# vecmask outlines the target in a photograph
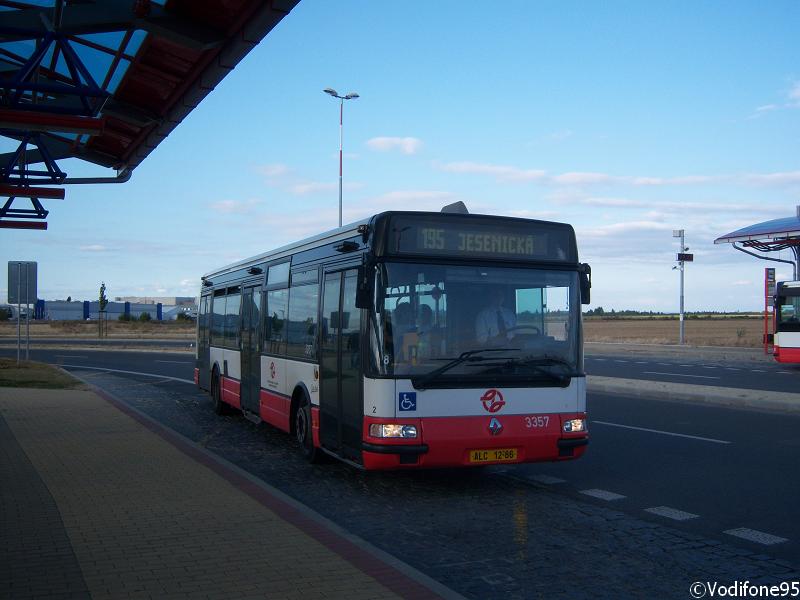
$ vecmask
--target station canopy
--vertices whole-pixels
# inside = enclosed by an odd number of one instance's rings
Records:
[[[738,250],[759,258],[792,264],[795,272],[795,280],[800,266],[800,206],[798,206],[794,217],[781,218],[751,225],[719,237],[714,242],[715,244],[730,243]],[[794,255],[794,261],[780,260],[751,252],[751,250],[766,254],[783,250],[790,250]]]
[[[47,229],[41,199],[64,199],[64,185],[87,183],[115,183],[128,180],[132,172],[272,29],[300,0],[0,0],[0,136],[5,138],[0,159],[0,227]],[[71,178],[59,167],[59,160],[74,158],[116,171],[107,177]]]

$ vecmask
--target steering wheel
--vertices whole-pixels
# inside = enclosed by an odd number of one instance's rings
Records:
[[[526,330],[534,335],[542,335],[540,328],[536,326],[532,325],[518,325],[509,327],[505,330],[508,332],[512,332],[522,330]]]

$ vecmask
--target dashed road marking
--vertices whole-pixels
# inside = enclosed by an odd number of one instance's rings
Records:
[[[792,374],[792,372],[788,371],[777,371],[778,374]]]
[[[644,511],[653,514],[678,521],[684,521],[700,517],[699,515],[664,506],[660,506],[644,509]]]
[[[625,360],[614,360],[615,363],[628,363],[631,361]]]
[[[179,361],[159,360],[154,361],[157,363],[166,363],[173,364],[190,365],[194,363],[190,362],[184,361]]]
[[[721,377],[715,376],[707,376],[687,374],[672,373],[662,372],[656,372],[646,371],[642,374],[650,374],[671,376],[680,377],[698,378],[709,379],[721,379]]]
[[[789,541],[788,539],[766,533],[760,531],[747,528],[739,528],[735,529],[727,530],[724,533],[763,545],[773,545]]]
[[[626,425],[602,421],[592,420],[591,425],[595,424],[604,425],[628,429],[653,433],[702,441],[721,444],[731,444],[732,442],[728,441],[698,436],[677,433],[640,427]]]
[[[80,359],[84,359],[88,360],[89,356],[71,355],[55,355],[56,358],[63,358]]]
[[[529,479],[536,481],[543,484],[557,484],[564,483],[567,481],[560,478],[547,475],[543,474],[537,474],[529,477]]]
[[[649,364],[649,362],[647,361],[636,361],[635,364],[641,364],[639,365],[645,364]]]
[[[605,490],[599,489],[590,489],[586,490],[581,490],[580,493],[586,495],[600,499],[604,500],[609,501],[619,500],[625,498],[626,496]]]
[[[739,371],[742,369],[737,368],[733,368],[729,367],[724,369],[731,371]]]
[[[751,372],[763,373],[766,372],[766,371],[758,369],[752,369]]]

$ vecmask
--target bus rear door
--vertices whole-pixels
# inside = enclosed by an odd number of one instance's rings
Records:
[[[259,324],[260,320],[261,290],[252,286],[244,289],[242,300],[241,380],[241,408],[257,415],[259,414],[260,374]]]

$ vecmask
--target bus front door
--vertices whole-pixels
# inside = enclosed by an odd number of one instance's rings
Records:
[[[259,322],[261,302],[261,291],[257,288],[250,287],[244,289],[242,300],[241,381],[240,391],[242,408],[255,414],[259,415],[260,373]]]
[[[360,351],[361,341],[361,310],[356,307],[357,269],[325,273],[322,311],[323,329],[321,353],[320,426],[320,438],[323,446],[350,460],[361,462],[363,407]]]

